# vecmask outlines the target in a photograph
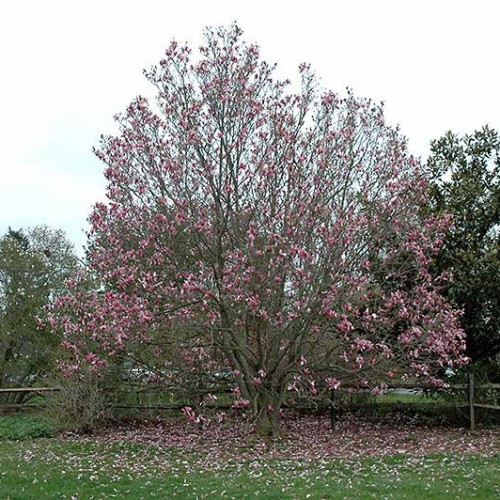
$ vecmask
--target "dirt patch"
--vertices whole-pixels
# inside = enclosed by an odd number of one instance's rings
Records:
[[[484,429],[471,432],[463,428],[433,425],[409,418],[398,416],[378,422],[354,416],[347,417],[338,422],[334,431],[330,429],[329,419],[324,416],[304,416],[289,414],[282,418],[280,436],[272,439],[261,439],[256,436],[250,423],[239,420],[228,421],[223,424],[214,424],[202,429],[185,419],[157,419],[149,421],[135,421],[112,426],[88,436],[66,435],[66,439],[95,439],[109,442],[126,441],[150,445],[161,448],[173,448],[183,452],[205,453],[216,459],[249,459],[262,457],[290,459],[297,458],[325,459],[331,457],[353,458],[363,456],[382,456],[406,454],[423,455],[439,453],[493,455],[500,454],[500,428]]]

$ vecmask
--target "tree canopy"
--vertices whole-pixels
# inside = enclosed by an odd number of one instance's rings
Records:
[[[238,27],[208,29],[197,61],[188,46],[172,42],[159,65],[144,73],[158,93],[155,105],[138,96],[118,118],[119,135],[105,137],[96,153],[105,165],[109,204],[98,203],[91,214],[88,255],[93,271],[101,278],[104,289],[90,293],[75,281],[72,294],[59,299],[52,323],[62,329],[73,358],[66,368],[73,371],[86,364],[98,369],[114,357],[152,350],[165,367],[209,371],[229,367],[237,383],[234,408],[249,408],[263,430],[272,428],[286,394],[303,389],[314,395],[320,386],[335,388],[348,381],[375,387],[393,377],[418,376],[439,384],[439,369],[462,361],[463,337],[455,312],[441,296],[427,267],[439,248],[449,221],[446,217],[425,216],[419,208],[427,197],[427,181],[418,162],[407,153],[405,139],[385,122],[381,106],[348,93],[345,98],[321,88],[308,65],[299,67],[300,83],[298,92],[291,91],[289,82],[274,79],[274,67],[260,58],[258,46],[245,43]]]
[[[76,272],[78,261],[74,253],[72,244],[68,241],[62,231],[50,229],[46,226],[37,226],[26,230],[13,230],[9,228],[8,232],[0,238],[0,386],[31,384],[52,366],[53,355],[60,341],[48,325],[44,325],[42,321],[46,314],[45,306],[65,291],[64,281]]]
[[[445,288],[446,296],[462,310],[461,323],[467,335],[467,354],[475,361],[493,359],[500,351],[500,155],[500,138],[497,131],[485,127],[471,135],[459,136],[450,132],[432,143],[431,155],[428,161],[428,168],[432,177],[431,192],[431,206],[435,213],[453,215],[453,224],[447,233],[444,244],[436,261],[437,274],[445,272],[450,276]]]

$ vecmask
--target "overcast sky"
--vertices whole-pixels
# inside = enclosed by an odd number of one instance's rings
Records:
[[[42,224],[65,230],[80,252],[92,204],[105,198],[103,167],[91,153],[101,134],[115,131],[112,116],[123,109],[136,94],[147,95],[151,90],[141,71],[158,62],[170,40],[188,41],[198,47],[204,26],[238,22],[249,42],[257,42],[265,59],[278,63],[280,74],[295,79],[298,63],[310,62],[325,87],[341,93],[349,86],[358,95],[385,102],[388,122],[400,125],[413,153],[425,159],[429,151],[429,142],[449,130],[467,134],[486,124],[500,130],[500,2],[496,0],[310,0],[304,1],[284,0],[184,0],[175,2],[166,0],[0,0],[0,235],[10,226],[15,229]]]

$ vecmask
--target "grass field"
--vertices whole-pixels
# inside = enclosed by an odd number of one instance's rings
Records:
[[[211,463],[202,455],[186,455],[173,451],[127,443],[108,446],[103,444],[64,442],[57,439],[41,439],[31,442],[0,442],[0,498],[9,499],[72,498],[167,498],[171,497],[188,498],[246,498],[251,497],[270,498],[462,498],[469,496],[480,498],[496,498],[500,496],[500,457],[490,457],[441,455],[424,457],[399,456],[376,459],[345,460],[341,459],[304,461],[278,460],[229,461],[225,463]]]
[[[487,499],[500,497],[500,454],[485,456],[464,453],[404,454],[380,457],[339,458],[278,457],[264,454],[258,457],[237,459],[238,452],[224,458],[214,455],[209,444],[205,453],[159,443],[132,442],[112,434],[96,437],[43,438],[28,439],[39,434],[38,427],[45,432],[47,423],[28,417],[0,417],[4,432],[0,445],[0,499],[90,498],[251,498],[350,498],[403,498],[450,499],[470,497]]]

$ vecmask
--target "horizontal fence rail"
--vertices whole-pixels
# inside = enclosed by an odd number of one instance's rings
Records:
[[[54,387],[49,387],[21,388],[18,387],[14,388],[0,388],[0,394],[17,393],[37,393],[52,392],[56,392],[60,391],[60,388]]]
[[[500,406],[496,404],[490,404],[482,402],[476,402],[477,391],[484,390],[500,391],[500,383],[475,384],[474,375],[470,375],[468,384],[453,384],[443,388],[446,390],[462,392],[468,397],[463,404],[455,402],[431,401],[425,404],[431,407],[445,407],[468,408],[469,412],[470,429],[474,432],[476,425],[476,409],[500,410]],[[423,405],[419,402],[390,401],[343,404],[339,399],[341,394],[350,394],[357,395],[370,392],[365,388],[352,386],[346,386],[335,390],[331,390],[328,404],[332,429],[334,428],[341,408],[346,407],[393,407],[404,406],[409,408]],[[117,409],[133,409],[149,411],[154,410],[179,410],[187,405],[184,403],[173,403],[166,404],[116,404],[112,406]],[[0,394],[30,394],[43,395],[60,391],[59,387],[0,387]],[[387,386],[383,394],[405,394],[395,392],[401,390],[408,391],[408,394],[423,394],[427,391],[434,390],[435,386],[408,384],[401,383]],[[198,398],[201,402],[207,394],[229,394],[231,390],[226,383],[209,388],[201,388],[194,390],[188,395],[192,398]],[[146,384],[140,391],[137,387],[129,393],[134,394],[152,394],[160,391],[169,394],[182,394],[182,388],[156,386],[156,391],[151,391]],[[0,411],[10,409],[39,408],[40,405],[25,403],[16,404],[0,403]],[[301,405],[293,405],[285,403],[283,407],[301,409]],[[231,406],[226,404],[220,407],[227,408]]]

